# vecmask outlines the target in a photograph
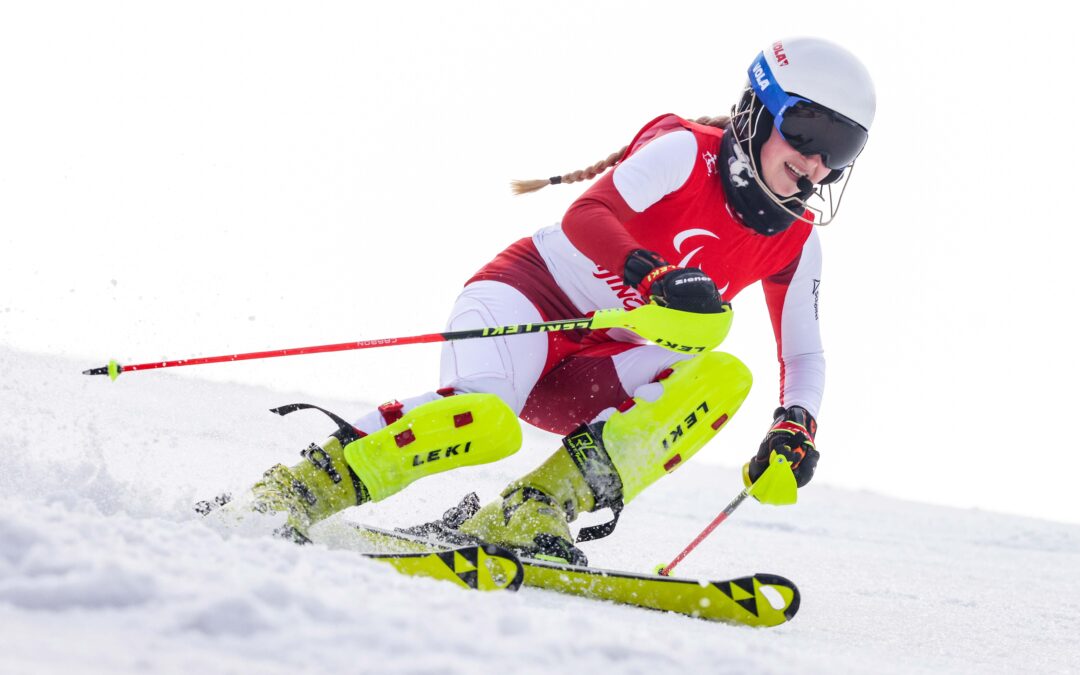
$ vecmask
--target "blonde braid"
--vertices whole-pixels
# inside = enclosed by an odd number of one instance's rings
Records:
[[[617,165],[629,146],[626,146],[602,160],[584,169],[547,179],[515,180],[511,181],[512,192],[516,195],[537,191],[549,185],[574,183],[583,180],[590,180]],[[729,123],[731,117],[725,116],[701,117],[691,121],[698,124],[723,128]]]
[[[584,169],[568,173],[561,176],[554,176],[548,179],[520,180],[511,180],[511,190],[517,195],[533,192],[553,184],[573,183],[583,180],[591,180],[617,164],[629,146],[625,146],[620,150],[610,155],[606,158]]]

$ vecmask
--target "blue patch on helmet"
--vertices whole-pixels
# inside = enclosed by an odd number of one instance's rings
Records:
[[[776,80],[763,51],[753,61],[748,71],[749,81],[754,92],[774,117],[781,115],[790,98],[787,92],[782,89]]]

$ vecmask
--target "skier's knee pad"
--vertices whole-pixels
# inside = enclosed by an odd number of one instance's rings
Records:
[[[474,393],[450,396],[420,405],[379,431],[351,442],[344,449],[345,459],[369,492],[371,501],[379,501],[399,491],[419,478],[464,466],[488,463],[511,455],[520,448],[522,436],[517,416],[497,395],[485,393]]]
[[[716,435],[742,404],[751,388],[752,376],[748,368],[736,357],[723,352],[710,352],[676,364],[659,380],[664,392],[653,402],[635,397],[627,401],[605,422],[602,432],[602,444],[622,481],[622,503],[627,503],[659,478],[681,466]]]

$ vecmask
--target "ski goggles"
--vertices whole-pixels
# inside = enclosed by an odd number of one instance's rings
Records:
[[[788,94],[779,87],[762,52],[751,66],[749,73],[751,86],[758,97],[773,116],[775,127],[792,147],[802,154],[808,156],[820,154],[825,165],[834,170],[841,170],[851,164],[861,152],[868,137],[867,129],[843,115],[803,97]]]

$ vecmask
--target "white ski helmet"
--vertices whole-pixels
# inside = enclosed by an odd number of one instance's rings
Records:
[[[829,184],[840,179],[862,151],[875,115],[876,97],[873,81],[864,65],[851,52],[828,40],[810,37],[794,37],[775,41],[756,56],[747,71],[748,81],[742,100],[732,110],[732,126],[736,139],[751,159],[756,175],[760,164],[760,150],[775,128],[789,144],[804,155],[821,154],[823,162],[833,171],[822,183]],[[838,198],[827,219],[818,223],[828,222],[838,206]],[[806,190],[800,202],[810,195],[810,183],[806,181]]]

